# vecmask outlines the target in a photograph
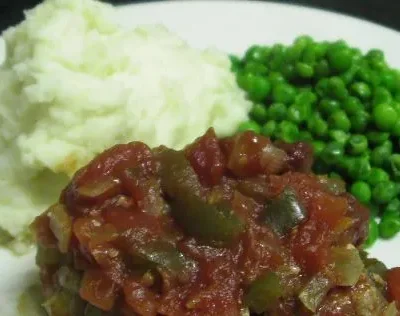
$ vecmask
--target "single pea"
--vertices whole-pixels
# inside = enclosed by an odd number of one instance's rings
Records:
[[[323,78],[319,80],[315,86],[315,90],[318,96],[322,98],[328,95],[329,89],[330,91],[329,84],[329,79],[327,78]]]
[[[280,68],[280,70],[283,75],[288,82],[289,82],[295,78],[296,76],[296,70],[294,65],[290,63],[284,63]]]
[[[343,103],[343,110],[349,115],[357,115],[359,112],[363,110],[363,106],[359,99],[356,97],[351,96],[347,98],[346,99]]]
[[[371,165],[369,159],[367,155],[363,156],[355,157],[350,161],[350,163],[348,167],[347,172],[350,178],[356,181],[359,180],[367,180],[371,171]]]
[[[374,218],[371,218],[369,221],[369,225],[368,236],[364,244],[364,247],[367,248],[371,247],[377,240],[379,235],[379,229],[378,224]]]
[[[304,78],[312,78],[314,74],[314,70],[312,66],[306,63],[302,62],[297,62],[295,68],[297,73],[299,77]]]
[[[359,134],[355,134],[350,137],[348,142],[347,144],[347,148],[348,152],[352,155],[360,155],[365,152],[368,148],[368,141],[366,136]]]
[[[338,73],[344,72],[345,71],[350,68],[350,67],[352,63],[352,53],[350,49],[346,47],[338,47],[332,46],[334,47],[329,48],[327,53],[327,57],[330,65],[333,70]]]
[[[316,78],[322,78],[327,77],[329,76],[331,72],[328,62],[324,59],[315,64],[314,69],[314,73]]]
[[[385,146],[386,142],[381,145],[376,147],[372,150],[370,159],[373,166],[379,167],[383,167],[388,164],[387,163],[389,160],[390,156],[392,153],[392,148],[389,146]]]
[[[326,135],[328,131],[328,124],[319,114],[315,113],[309,118],[307,122],[307,126],[309,130],[314,135],[320,137],[322,137]]]
[[[331,140],[341,144],[344,146],[346,145],[350,137],[351,136],[347,133],[341,130],[330,130],[328,133],[329,137]]]
[[[351,86],[351,90],[354,95],[358,97],[362,100],[366,100],[370,98],[372,94],[370,87],[366,83],[362,82],[354,82]]]
[[[248,131],[252,131],[258,134],[260,133],[261,129],[261,128],[257,122],[250,120],[251,121],[244,122],[239,125],[238,130],[239,132]]]
[[[340,110],[339,110],[330,115],[330,116],[328,120],[330,128],[340,130],[347,132],[350,130],[351,124],[351,123],[347,115],[344,111]]]
[[[390,69],[381,73],[382,83],[382,85],[386,87],[389,91],[393,92],[397,90],[398,90],[398,75],[395,70]]]
[[[312,143],[315,156],[320,156],[320,155],[323,151],[325,147],[325,143],[321,141],[317,140],[314,140]]]
[[[400,154],[392,154],[389,159],[390,163],[390,169],[392,173],[393,177],[396,181],[400,181]]]
[[[369,59],[373,59],[384,60],[385,56],[383,51],[378,49],[372,49],[367,52],[366,57]]]
[[[381,104],[374,107],[373,112],[373,117],[375,125],[381,130],[384,131],[390,131],[398,120],[398,115],[394,108],[391,105],[387,104]]]
[[[313,137],[311,133],[308,131],[300,131],[299,134],[299,140],[305,142],[311,142],[313,141]]]
[[[361,202],[362,203],[369,203],[372,194],[371,191],[369,184],[363,181],[355,181],[351,186],[351,187],[350,191],[353,196],[357,198],[357,200]]]
[[[262,126],[261,130],[261,134],[267,137],[271,137],[275,135],[277,128],[277,122],[270,120]]]
[[[380,168],[372,167],[368,178],[367,181],[371,186],[375,186],[379,183],[382,182],[386,182],[390,180],[390,177],[388,173],[384,170]]]
[[[339,77],[332,77],[328,79],[328,86],[329,92],[332,97],[342,101],[346,99],[348,96],[348,92],[345,84],[341,78]]]
[[[244,71],[247,72],[252,73],[256,75],[266,75],[268,72],[268,68],[260,62],[251,61],[247,63],[246,64],[244,67]]]
[[[366,135],[368,139],[369,143],[370,143],[375,146],[380,145],[389,139],[390,134],[386,132],[372,131],[368,132],[367,131]]]
[[[259,123],[263,123],[267,120],[268,116],[268,113],[266,108],[265,105],[258,103],[257,103],[253,105],[251,110],[249,114],[252,119]]]
[[[394,198],[388,203],[384,210],[384,215],[389,214],[394,214],[398,216],[400,216],[400,201],[398,198]]]
[[[308,45],[304,50],[302,54],[301,59],[304,63],[314,65],[318,58],[317,55],[317,50],[315,45]]]
[[[391,132],[392,136],[396,137],[400,137],[400,120],[396,121],[396,122],[392,128]]]
[[[355,80],[363,82],[370,83],[371,81],[371,69],[366,64],[361,64],[357,71],[356,75],[355,76]]]
[[[352,131],[358,133],[363,133],[366,129],[370,121],[370,119],[371,115],[366,111],[361,111],[354,115],[350,116],[351,128]]]
[[[277,135],[276,133],[277,138],[284,141],[288,143],[292,143],[298,140],[299,134],[299,130],[297,126],[293,123],[288,121],[282,121],[282,122],[278,124]]]
[[[348,85],[352,82],[353,82],[359,68],[360,67],[356,64],[353,64],[350,68],[341,74],[340,73],[340,77],[346,85]]]
[[[294,87],[288,84],[287,84],[281,83],[283,84],[278,84],[274,87],[272,92],[272,96],[275,102],[279,102],[281,103],[288,104],[293,103],[294,100],[296,95],[296,91]]]
[[[308,39],[307,40],[301,39],[303,38],[299,38],[294,41],[293,45],[289,46],[287,51],[286,52],[286,60],[289,62],[294,62],[300,59],[304,51],[308,45],[310,43]]]
[[[400,217],[398,216],[387,216],[382,218],[381,222],[379,224],[379,234],[381,238],[385,239],[389,239],[394,237],[400,230]]]
[[[305,121],[310,117],[312,110],[312,108],[310,104],[306,103],[301,103],[303,104],[293,104],[289,107],[287,115],[289,121],[291,121],[297,124],[299,124]]]
[[[308,104],[313,105],[317,100],[317,96],[313,92],[309,90],[306,90],[301,92],[296,96],[295,101],[296,104]]]
[[[266,62],[271,52],[269,48],[264,46],[254,45],[249,48],[246,52],[244,58],[247,62],[253,61],[262,63]]]
[[[268,66],[271,70],[275,71],[281,68],[282,66],[285,62],[285,54],[287,49],[284,45],[280,44],[276,44],[271,47],[271,50],[268,62]]]
[[[329,142],[325,147],[322,153],[321,154],[321,159],[326,163],[330,165],[333,165],[337,163],[340,158],[344,153],[343,145],[336,142]]]
[[[263,101],[268,95],[270,91],[270,85],[267,79],[261,76],[248,72],[242,72],[238,74],[237,79],[239,86],[247,92],[250,99],[256,102]]]
[[[375,202],[379,204],[385,204],[389,203],[392,199],[396,197],[397,193],[397,189],[395,184],[391,181],[387,181],[383,182],[380,182],[373,188],[372,195]]]
[[[268,119],[272,120],[281,121],[285,119],[287,115],[287,109],[285,105],[286,104],[280,103],[272,103],[267,110],[268,115]]]
[[[329,47],[329,42],[327,41],[324,41],[320,42],[316,42],[315,41],[314,46],[316,57],[317,59],[321,59],[325,57],[328,49]]]
[[[229,55],[229,56],[231,63],[231,70],[234,72],[236,72],[240,70],[242,66],[242,62],[240,58],[235,55]]]
[[[384,87],[377,87],[374,92],[373,101],[373,105],[376,106],[380,104],[385,104],[383,103],[389,104],[391,103],[393,98],[389,90]]]
[[[341,109],[341,107],[340,103],[336,100],[335,99],[323,98],[319,103],[318,108],[322,113],[325,117],[328,117],[335,112]]]
[[[272,72],[268,75],[268,79],[272,86],[274,87],[276,85],[283,83],[287,82],[286,81],[282,74],[278,72]]]

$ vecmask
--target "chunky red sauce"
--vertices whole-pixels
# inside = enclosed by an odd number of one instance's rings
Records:
[[[344,192],[342,183],[311,175],[312,151],[307,144],[272,144],[269,139],[247,132],[219,140],[211,128],[206,134],[180,152],[161,147],[152,150],[142,143],[136,142],[116,146],[104,152],[76,174],[61,196],[59,203],[37,218],[34,224],[39,247],[38,258],[45,295],[49,298],[46,311],[53,316],[66,315],[109,315],[179,316],[216,315],[240,316],[250,312],[271,315],[379,315],[391,307],[386,299],[386,285],[378,289],[373,278],[365,270],[355,248],[363,242],[367,233],[368,212],[354,198]],[[369,301],[371,314],[362,313],[360,306],[366,288],[375,296]],[[392,282],[389,287],[391,298],[400,299],[398,286]],[[362,265],[350,272],[346,264]],[[391,279],[399,279],[398,272],[392,271]],[[63,314],[56,308],[67,303]]]

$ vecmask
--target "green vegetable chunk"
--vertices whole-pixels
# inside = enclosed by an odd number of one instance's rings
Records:
[[[384,216],[380,223],[379,224],[379,234],[381,238],[386,239],[390,239],[394,237],[400,230],[400,217],[395,215],[390,215]]]
[[[334,269],[335,281],[336,285],[341,286],[354,286],[358,281],[361,275],[364,268],[364,265],[362,261],[356,248],[332,248],[332,257],[334,264]]]
[[[299,224],[307,218],[307,211],[305,207],[299,202],[295,191],[291,187],[286,187],[282,193],[276,198],[266,205],[264,213],[264,220],[278,235],[283,236],[290,232],[293,228]]]
[[[353,183],[350,190],[351,194],[352,194],[361,202],[367,204],[371,199],[371,194],[372,196],[371,190],[369,184],[363,181],[358,181],[354,183]]]
[[[250,285],[245,294],[244,299],[245,305],[249,307],[252,312],[258,313],[262,313],[268,310],[268,308],[276,304],[278,300],[283,294],[283,290],[280,284],[280,280],[276,274],[272,272],[270,272],[254,280]]]

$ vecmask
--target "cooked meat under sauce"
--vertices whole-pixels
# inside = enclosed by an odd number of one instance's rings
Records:
[[[312,151],[307,144],[274,144],[267,138],[247,132],[229,138],[217,139],[211,128],[206,134],[180,152],[161,147],[152,150],[142,143],[136,142],[116,146],[104,152],[78,172],[62,193],[59,201],[36,219],[32,226],[36,233],[38,246],[37,263],[40,267],[43,290],[47,300],[43,305],[50,316],[134,315],[153,316],[159,315],[176,316],[224,315],[231,316],[256,315],[318,315],[322,316],[347,315],[397,315],[396,302],[400,297],[397,282],[400,278],[396,270],[390,271],[388,279],[386,269],[379,261],[370,259],[358,249],[367,235],[368,211],[346,192],[344,182],[311,174]]]

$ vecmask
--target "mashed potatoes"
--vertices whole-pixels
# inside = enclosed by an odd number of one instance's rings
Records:
[[[219,136],[233,133],[240,122],[246,119],[250,104],[236,84],[234,75],[230,71],[230,61],[226,55],[213,50],[199,51],[188,46],[184,41],[161,26],[146,26],[129,30],[118,25],[114,9],[110,6],[89,0],[48,0],[27,14],[25,21],[3,33],[6,45],[6,58],[0,70],[0,228],[11,237],[20,236],[33,217],[54,201],[60,189],[74,172],[99,152],[116,143],[140,140],[152,146],[163,144],[175,148],[180,148],[201,134],[210,126],[214,126]]]

